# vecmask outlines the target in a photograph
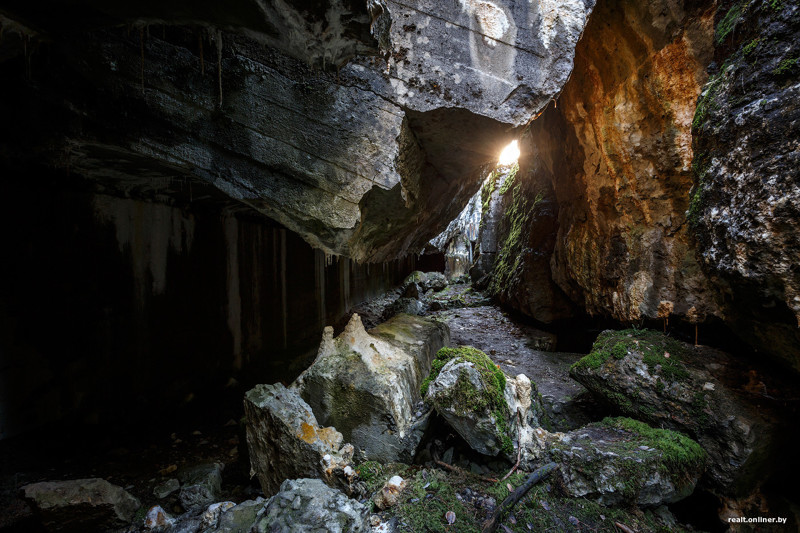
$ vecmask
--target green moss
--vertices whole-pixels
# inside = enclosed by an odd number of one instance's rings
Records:
[[[692,128],[695,130],[700,129],[706,122],[710,113],[718,107],[715,100],[723,86],[724,75],[727,65],[726,63],[720,70],[720,72],[710,78],[699,98],[692,123]]]
[[[706,176],[710,166],[710,158],[707,154],[699,153],[694,156],[692,163],[692,169],[695,180],[695,184],[690,193],[690,203],[687,216],[687,219],[691,227],[697,229],[700,221],[700,215],[703,209],[703,199],[707,188],[706,181]]]
[[[440,532],[477,533],[489,513],[486,509],[473,507],[458,499],[456,495],[468,487],[474,493],[490,495],[499,503],[509,494],[509,484],[514,490],[524,483],[528,473],[517,472],[504,481],[493,483],[475,481],[474,477],[434,469],[422,470],[409,467],[403,471],[394,472],[408,480],[409,484],[402,494],[398,504],[384,512],[383,521],[387,522],[392,517],[398,518],[398,532]],[[514,521],[506,520],[498,531],[513,531],[517,533],[535,531],[541,532],[573,530],[617,533],[614,522],[624,523],[635,530],[661,533],[686,531],[680,527],[670,528],[660,523],[651,511],[609,507],[581,498],[562,497],[552,490],[552,483],[540,483],[532,488],[528,493],[513,509]],[[453,511],[456,517],[454,525],[447,525],[445,515],[446,511]],[[573,528],[572,524],[576,519],[580,525]]]
[[[509,454],[513,452],[513,443],[509,436],[510,428],[509,420],[510,410],[504,396],[506,377],[499,367],[483,352],[467,345],[456,348],[443,348],[439,350],[433,362],[430,374],[423,382],[420,393],[424,398],[428,391],[431,382],[436,379],[444,366],[451,360],[463,361],[473,364],[484,386],[482,390],[477,390],[471,382],[466,370],[462,370],[450,392],[450,396],[441,400],[455,408],[457,414],[462,415],[471,412],[490,412],[494,416],[498,432],[502,436],[501,449],[504,453]]]
[[[360,478],[367,484],[368,490],[371,493],[379,489],[389,477],[385,470],[384,465],[375,461],[367,461],[360,464],[356,469],[356,471]]]
[[[409,486],[404,492],[401,501],[389,511],[398,518],[401,531],[416,532],[450,532],[477,533],[479,529],[479,523],[475,521],[462,502],[456,496],[455,481],[463,482],[462,478],[454,478],[439,470],[418,471],[409,480]],[[450,527],[447,522],[444,514],[451,510],[456,516],[456,522]]]
[[[515,163],[507,172],[504,180],[498,192],[502,195],[506,194],[514,183],[516,177],[519,169],[519,164]]]
[[[611,358],[622,359],[629,353],[636,352],[640,353],[644,362],[652,373],[666,381],[684,380],[688,377],[688,373],[682,361],[686,354],[686,348],[679,342],[659,332],[650,330],[627,329],[619,331],[608,331],[601,333],[593,345],[592,350],[589,354],[572,365],[571,371],[586,369],[595,370],[607,363]]]
[[[769,0],[769,4],[770,8],[774,11],[779,11],[783,9],[784,5],[782,0]]]
[[[746,56],[751,54],[758,46],[761,40],[760,38],[755,38],[745,45],[742,49],[742,53]]]
[[[717,25],[715,32],[715,41],[717,45],[722,44],[729,35],[733,32],[741,18],[742,14],[750,4],[747,2],[739,1],[730,8],[722,19]]]
[[[543,196],[540,192],[534,197],[532,203],[528,198],[521,184],[517,183],[512,190],[512,198],[510,206],[505,210],[504,217],[506,222],[507,232],[499,249],[492,269],[490,282],[486,291],[491,295],[496,296],[509,287],[515,274],[520,271],[523,255],[525,231],[537,205],[543,200]]]
[[[778,66],[771,72],[775,75],[782,75],[787,73],[791,71],[794,66],[797,65],[800,58],[786,58],[780,62]]]
[[[623,430],[633,434],[637,438],[629,445],[637,447],[643,445],[656,449],[662,454],[662,473],[668,475],[675,481],[680,481],[686,474],[691,473],[704,466],[707,457],[706,453],[698,443],[686,436],[678,432],[669,430],[652,428],[646,424],[629,418],[617,417],[604,419],[601,423],[605,426]]]

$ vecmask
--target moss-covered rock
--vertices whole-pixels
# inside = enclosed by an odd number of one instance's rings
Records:
[[[675,431],[652,428],[643,423],[627,418],[607,418],[602,422],[589,425],[565,435],[557,435],[548,452],[561,466],[558,473],[561,488],[572,497],[585,497],[606,505],[634,504],[644,507],[653,507],[677,501],[691,494],[705,466],[707,455],[698,443]]]
[[[509,456],[513,451],[511,425],[512,415],[505,397],[506,377],[496,364],[484,353],[472,347],[441,348],[432,365],[431,373],[423,383],[421,389],[426,401],[435,407],[438,413],[478,452],[493,456],[501,452]]]
[[[594,344],[591,353],[573,365],[570,371],[571,376],[609,404],[618,412],[658,426],[680,431],[697,440],[711,457],[708,474],[703,483],[719,494],[732,495],[747,494],[757,483],[757,478],[764,475],[770,450],[774,444],[775,429],[773,419],[766,411],[749,402],[737,390],[742,386],[732,380],[740,380],[748,371],[740,368],[736,360],[724,353],[706,348],[696,348],[655,331],[633,330],[603,331]]]

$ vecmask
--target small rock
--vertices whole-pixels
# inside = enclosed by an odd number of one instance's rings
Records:
[[[399,500],[400,495],[407,483],[399,476],[394,476],[388,480],[375,497],[374,502],[377,509],[384,510],[395,505]]]
[[[218,500],[220,496],[223,465],[219,463],[212,463],[208,464],[203,464],[183,470],[179,474],[179,479],[182,483],[182,485],[179,496],[181,503],[186,509],[193,509],[207,506]]]
[[[99,478],[41,482],[23,486],[24,497],[39,514],[44,525],[51,530],[68,529],[82,529],[86,531],[98,530],[110,530],[130,524],[136,511],[140,506],[140,502],[122,488]]]
[[[221,514],[237,505],[234,502],[228,501],[211,504],[202,515],[202,524],[208,527],[217,528]]]
[[[149,530],[164,529],[171,527],[175,524],[175,519],[166,513],[161,507],[157,505],[150,508],[145,517],[144,524],[144,528]]]
[[[443,462],[447,463],[448,464],[453,464],[454,449],[455,448],[451,447],[444,452],[443,457]]]
[[[165,498],[180,488],[180,483],[176,478],[171,478],[155,486],[153,490],[153,493],[156,498],[161,499]]]

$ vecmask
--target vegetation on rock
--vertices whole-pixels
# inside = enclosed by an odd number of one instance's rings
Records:
[[[619,331],[606,331],[601,333],[593,345],[591,352],[572,366],[571,371],[586,369],[597,369],[603,366],[611,359],[620,360],[633,352],[641,353],[644,362],[653,374],[668,382],[687,379],[688,375],[686,368],[682,361],[687,349],[682,343],[660,332],[642,329],[627,329]]]
[[[423,382],[420,393],[424,398],[427,393],[431,382],[436,379],[444,366],[452,360],[468,362],[473,364],[484,386],[482,390],[475,389],[464,371],[460,374],[451,392],[451,397],[447,398],[446,403],[458,412],[491,412],[497,425],[498,433],[503,436],[503,440],[501,450],[507,454],[513,452],[513,443],[508,435],[510,430],[510,411],[504,395],[506,384],[506,377],[500,369],[484,352],[468,346],[454,348],[443,348],[439,350],[433,362],[430,374]]]

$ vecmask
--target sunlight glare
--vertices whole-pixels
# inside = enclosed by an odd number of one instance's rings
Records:
[[[518,141],[514,140],[507,146],[503,150],[500,155],[498,162],[499,165],[504,166],[512,165],[518,161],[520,155],[520,151],[518,145]]]

